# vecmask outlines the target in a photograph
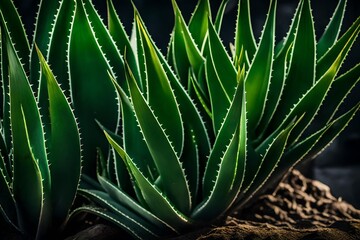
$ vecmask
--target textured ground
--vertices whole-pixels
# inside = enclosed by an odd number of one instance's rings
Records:
[[[258,240],[263,239],[270,240],[274,239],[295,240],[304,240],[308,239],[317,240],[337,240],[341,239],[346,240],[352,240],[360,239],[360,211],[356,209],[351,205],[343,201],[332,196],[329,187],[319,182],[305,178],[300,172],[293,170],[285,180],[279,184],[278,188],[271,194],[261,196],[258,201],[251,206],[239,212],[228,218],[225,224],[204,230],[188,234],[176,239],[235,239]]]

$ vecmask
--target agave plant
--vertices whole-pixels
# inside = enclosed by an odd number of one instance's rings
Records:
[[[276,1],[270,1],[267,17],[259,42],[255,41],[250,19],[250,1],[239,0],[234,43],[230,51],[225,47],[220,37],[223,16],[227,1],[222,2],[213,20],[209,0],[200,0],[190,20],[186,23],[176,2],[172,0],[175,18],[175,24],[165,58],[152,39],[135,7],[133,32],[129,39],[112,4],[108,0],[108,31],[124,57],[126,81],[120,80],[110,73],[110,78],[118,93],[121,110],[121,124],[117,134],[98,122],[117,155],[109,160],[100,153],[97,175],[98,182],[87,177],[80,192],[107,210],[85,206],[78,209],[73,213],[85,211],[93,213],[115,223],[137,238],[149,239],[178,234],[222,218],[231,211],[242,206],[268,185],[281,177],[298,162],[316,157],[343,130],[360,107],[359,99],[353,107],[343,114],[336,114],[342,102],[359,80],[359,64],[339,76],[339,69],[360,31],[360,18],[339,38],[339,33],[347,1],[340,1],[329,24],[320,39],[316,41],[310,0],[300,0],[286,38],[279,43],[275,43]]]
[[[18,15],[12,15],[17,12],[10,2],[1,1],[0,22],[1,48],[1,81],[2,91],[0,154],[0,214],[10,226],[18,231],[28,239],[48,239],[53,233],[57,234],[64,226],[68,218],[70,209],[74,200],[80,180],[81,151],[79,133],[77,125],[72,109],[43,56],[39,50],[35,47],[41,67],[42,76],[46,84],[44,85],[48,98],[46,102],[48,106],[48,112],[40,109],[34,93],[31,88],[28,75],[25,70],[26,66],[21,58],[22,52],[28,44],[16,46],[14,41],[25,41],[23,27],[13,20],[19,20]]]

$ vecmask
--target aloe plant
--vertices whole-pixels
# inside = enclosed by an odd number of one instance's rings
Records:
[[[287,35],[280,43],[275,43],[275,33],[277,1],[271,1],[259,42],[255,41],[250,19],[250,1],[238,0],[238,11],[233,49],[227,49],[221,39],[222,20],[227,1],[222,2],[214,19],[208,0],[199,0],[188,24],[184,19],[175,1],[172,0],[175,20],[166,58],[154,43],[138,11],[134,8],[134,24],[131,39],[127,36],[112,3],[108,0],[108,15],[109,31],[124,56],[126,81],[120,81],[110,73],[110,78],[119,94],[122,125],[116,134],[98,122],[117,155],[111,161],[100,156],[97,174],[98,182],[88,178],[80,193],[96,202],[107,211],[86,206],[78,209],[74,213],[85,211],[93,213],[117,224],[139,239],[157,238],[181,233],[222,218],[235,209],[244,205],[269,184],[285,174],[287,170],[299,162],[316,156],[339,135],[359,109],[359,101],[344,114],[336,114],[342,102],[359,80],[359,63],[340,76],[339,69],[360,31],[359,17],[342,36],[338,36],[347,1],[340,1],[328,26],[320,39],[316,41],[310,0],[300,0]]]
[[[83,146],[84,172],[79,193],[97,203],[99,207],[82,206],[72,212],[71,217],[83,212],[90,212],[111,221],[139,239],[153,239],[179,234],[223,218],[230,212],[246,203],[298,162],[314,158],[341,133],[360,107],[360,100],[343,114],[338,111],[344,99],[359,82],[359,64],[339,75],[341,66],[359,34],[359,18],[339,37],[339,33],[347,0],[341,0],[321,38],[316,40],[310,0],[300,0],[286,37],[280,43],[275,42],[277,0],[271,0],[267,16],[259,42],[255,40],[251,24],[249,0],[239,0],[234,41],[229,50],[222,41],[220,34],[227,1],[223,1],[213,17],[209,0],[199,0],[190,20],[186,22],[176,2],[172,1],[175,19],[168,50],[164,56],[152,39],[135,5],[133,31],[129,37],[111,0],[107,1],[107,27],[90,0],[41,1],[36,21],[36,28],[32,44],[28,43],[13,5],[8,0],[0,2],[4,16],[3,25],[7,27],[17,53],[36,93],[36,100],[44,113],[42,118],[45,123],[50,121],[46,78],[38,74],[39,66],[36,56],[35,42],[54,72],[78,118]],[[3,117],[4,135],[9,134],[9,118]],[[7,68],[2,68],[2,80],[7,86]],[[2,65],[8,61],[2,50]],[[7,88],[3,97],[7,103]],[[4,114],[9,106],[4,105]]]

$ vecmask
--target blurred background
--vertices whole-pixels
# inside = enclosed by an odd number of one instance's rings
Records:
[[[358,113],[346,130],[320,155],[312,161],[304,163],[297,167],[306,176],[320,181],[330,186],[333,195],[341,198],[360,209],[360,113]],[[171,0],[133,0],[139,11],[149,31],[159,48],[165,53],[174,21],[174,17],[171,5]],[[313,0],[311,4],[313,8],[313,15],[315,23],[316,35],[319,38],[324,30],[339,0]],[[299,0],[278,0],[276,35],[276,41],[280,40],[285,36]],[[28,36],[32,36],[36,12],[40,0],[13,0],[22,16]],[[230,0],[225,13],[221,35],[224,44],[228,46],[234,40],[235,23],[237,8],[237,0]],[[266,17],[269,1],[259,0],[251,0],[252,23],[256,40],[258,40]],[[130,0],[112,0],[129,35],[130,34],[133,18],[133,12]],[[347,7],[341,33],[351,25],[360,14],[360,0],[348,0]],[[340,71],[343,72],[360,62],[360,43],[358,38]],[[196,4],[197,0],[176,0],[187,22]],[[360,100],[360,85],[359,83],[345,101],[341,110],[344,111]],[[101,15],[106,19],[106,0],[92,0]],[[214,17],[221,0],[210,0]]]

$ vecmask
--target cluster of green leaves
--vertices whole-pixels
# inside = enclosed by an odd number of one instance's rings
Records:
[[[232,48],[228,50],[221,40],[222,21],[228,1],[223,1],[213,18],[209,0],[199,0],[190,20],[186,22],[176,2],[172,1],[175,19],[166,57],[154,43],[135,5],[132,35],[128,36],[111,0],[107,1],[107,27],[90,0],[40,1],[33,41],[29,44],[18,13],[11,0],[2,0],[0,4],[1,20],[1,63],[2,103],[1,182],[0,209],[7,220],[18,229],[38,238],[45,236],[50,227],[44,224],[64,223],[76,192],[80,168],[80,152],[83,159],[84,173],[79,193],[98,204],[99,208],[84,206],[74,210],[70,217],[76,217],[78,213],[90,212],[115,223],[138,239],[155,239],[180,233],[221,218],[234,209],[250,200],[269,183],[277,179],[299,161],[315,157],[343,130],[360,107],[360,100],[343,114],[336,114],[342,102],[359,80],[360,63],[339,76],[340,68],[360,32],[360,17],[339,37],[340,29],[347,0],[341,0],[321,38],[316,42],[310,0],[300,0],[287,35],[280,43],[275,42],[277,0],[271,0],[260,40],[256,43],[251,24],[249,0],[239,0],[234,42]],[[79,133],[71,108],[78,120],[83,144],[80,151]],[[65,173],[71,176],[67,182],[60,179]]]
[[[81,149],[78,127],[72,109],[48,65],[41,53],[34,44],[34,53],[38,55],[38,62],[41,66],[41,75],[44,80],[44,89],[48,97],[45,101],[48,106],[47,112],[40,109],[36,94],[32,91],[27,73],[29,65],[27,61],[30,52],[28,43],[20,21],[14,6],[10,1],[1,1],[0,6],[1,28],[1,82],[2,90],[1,95],[0,164],[0,213],[10,225],[28,237],[35,239],[45,239],[52,233],[56,232],[63,227],[67,219],[76,194],[80,178]]]
[[[172,0],[175,20],[166,58],[164,57],[151,38],[137,10],[134,11],[134,24],[131,38],[127,37],[119,19],[110,1],[108,8],[109,32],[124,54],[126,82],[110,76],[120,98],[122,124],[116,134],[100,124],[117,155],[110,161],[101,156],[97,174],[98,184],[92,180],[80,190],[82,194],[95,201],[108,211],[103,211],[87,207],[80,209],[97,214],[123,227],[136,237],[146,239],[180,233],[223,217],[231,210],[246,203],[268,183],[278,179],[292,166],[302,160],[312,158],[318,154],[340,133],[359,109],[359,102],[344,114],[335,114],[343,100],[359,80],[359,63],[340,77],[338,73],[341,65],[360,31],[359,17],[342,36],[338,38],[346,1],[340,1],[332,19],[320,40],[316,42],[310,0],[303,0],[299,2],[287,36],[279,43],[275,44],[276,1],[271,1],[259,43],[254,40],[250,17],[250,1],[239,0],[234,45],[228,52],[220,37],[223,16],[227,1],[221,4],[213,20],[209,0],[200,0],[190,20],[186,23],[176,2]],[[321,119],[315,117],[321,110]]]

